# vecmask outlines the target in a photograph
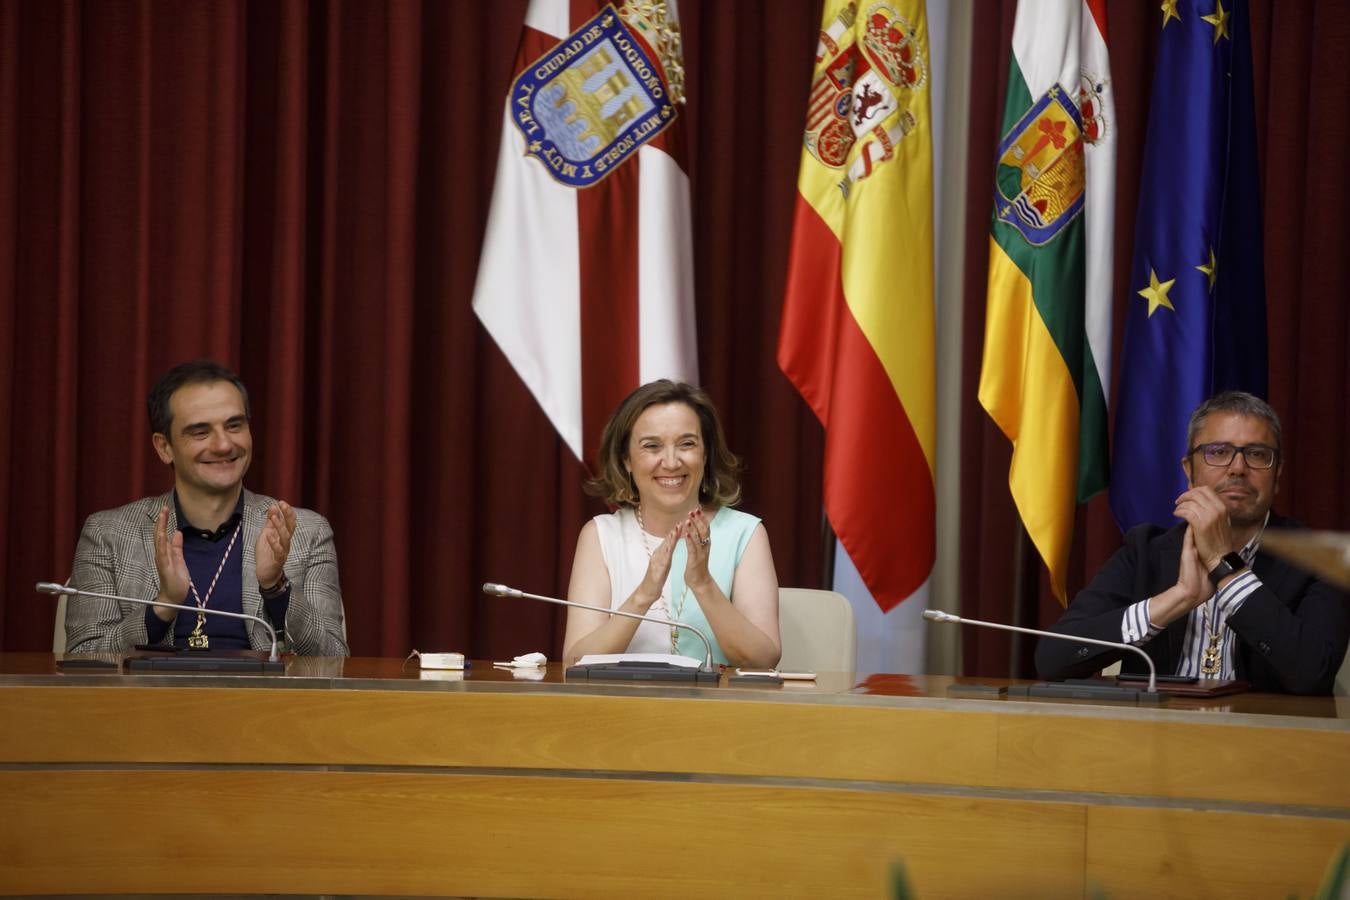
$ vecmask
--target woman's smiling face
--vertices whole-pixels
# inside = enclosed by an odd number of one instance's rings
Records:
[[[651,406],[643,411],[636,421],[629,438],[625,466],[634,479],[642,506],[647,509],[659,509],[680,517],[697,506],[706,462],[705,448],[698,417],[694,409],[683,403],[673,402]]]

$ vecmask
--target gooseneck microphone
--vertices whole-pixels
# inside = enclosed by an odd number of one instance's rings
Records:
[[[490,595],[515,598],[527,598],[560,605],[579,608],[646,621],[667,626],[687,629],[693,632],[702,642],[705,648],[703,671],[713,671],[711,643],[708,638],[699,628],[687,623],[572,601],[524,592],[506,585],[488,582],[482,586],[483,592]]]
[[[923,611],[923,617],[928,620],[943,623],[967,624],[1032,635],[1127,650],[1136,653],[1144,659],[1148,667],[1149,675],[1147,686],[1147,693],[1156,693],[1156,670],[1152,659],[1142,649],[1129,644],[1064,634],[1048,631],[966,618],[949,613],[931,609]]]
[[[201,608],[157,600],[146,600],[133,597],[113,595],[81,590],[58,583],[48,582],[38,582],[35,587],[38,592],[47,594],[72,596],[83,596],[136,604],[144,606],[169,608],[197,613],[217,615],[258,622],[264,627],[270,636],[271,644],[268,662],[278,662],[276,631],[267,620],[255,615],[208,608]]]

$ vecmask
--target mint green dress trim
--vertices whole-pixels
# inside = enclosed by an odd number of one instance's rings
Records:
[[[710,539],[709,573],[730,602],[735,602],[732,589],[736,570],[754,531],[761,521],[758,517],[724,506],[713,518],[710,525]],[[678,620],[698,628],[706,634],[712,644],[714,663],[725,665],[729,662],[691,590],[678,614]],[[672,617],[685,588],[684,577],[688,555],[686,543],[682,541],[675,548],[667,585],[672,604]],[[704,656],[704,648],[697,636],[685,629],[679,629],[676,653],[702,660]]]

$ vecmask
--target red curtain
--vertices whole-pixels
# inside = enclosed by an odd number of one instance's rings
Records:
[[[1302,3],[1253,0],[1251,11],[1264,236],[1270,369],[1270,400],[1283,420],[1286,462],[1275,507],[1313,527],[1350,528],[1350,483],[1345,473],[1350,374],[1350,267],[1345,250],[1347,230],[1342,212],[1350,202],[1347,143],[1350,126],[1350,81],[1344,74],[1345,53],[1350,46],[1350,7],[1336,0]],[[1030,541],[1012,537],[1020,531],[1007,486],[1010,446],[976,400],[983,337],[993,170],[1016,4],[1012,0],[980,5],[974,36],[966,216],[962,411],[962,600],[966,615],[1035,626],[1055,621],[1061,611]],[[1117,384],[1125,302],[1134,295],[1128,282],[1138,189],[1160,18],[1156,3],[1115,2],[1108,5],[1108,30],[1119,140],[1115,253],[1114,389]],[[1078,510],[1069,578],[1071,596],[1122,543],[1103,493]],[[971,628],[962,636],[966,672],[988,676],[1031,675],[1031,642]]]
[[[456,649],[481,658],[560,649],[560,614],[541,604],[485,598],[477,588],[488,579],[554,595],[565,590],[576,535],[585,518],[604,510],[579,491],[583,473],[472,313],[470,301],[492,184],[504,100],[526,3],[413,2],[33,2],[0,3],[0,446],[0,502],[6,511],[0,542],[0,648],[49,647],[53,606],[33,593],[34,581],[66,578],[80,525],[89,513],[168,488],[172,477],[151,455],[143,398],[157,375],[178,361],[206,354],[238,368],[252,392],[255,459],[248,486],[324,512],[335,528],[353,652],[368,655]],[[683,4],[694,175],[701,373],[724,416],[732,447],[747,460],[744,508],[766,519],[782,583],[816,585],[820,579],[820,429],[775,366],[774,352],[801,130],[818,18],[818,2],[738,4],[735,28],[718,4]]]
[[[157,375],[177,361],[209,354],[237,367],[251,388],[256,451],[249,487],[323,511],[335,526],[353,652],[400,656],[413,647],[489,657],[560,648],[560,617],[549,607],[482,597],[477,586],[490,579],[545,593],[565,590],[577,528],[601,508],[580,494],[582,472],[471,312],[470,301],[524,0],[480,4],[386,0],[178,2],[12,0],[0,4],[0,538],[0,649],[43,649],[50,641],[52,610],[32,582],[66,577],[79,527],[89,513],[167,488],[171,478],[150,452],[143,397]],[[765,517],[782,583],[817,587],[821,581],[820,428],[774,363],[802,125],[819,21],[820,0],[739,0],[735,3],[681,2],[688,74],[701,375],[722,411],[733,448],[747,460],[745,509]],[[1253,13],[1261,107],[1273,401],[1286,419],[1289,455],[1280,508],[1313,524],[1346,528],[1349,489],[1343,472],[1350,281],[1339,214],[1346,204],[1347,81],[1339,70],[1350,13],[1336,1],[1288,5],[1264,0]],[[1005,444],[974,401],[983,323],[990,180],[1013,4],[978,5],[972,75],[962,413],[963,611],[1006,620],[1015,561]],[[1109,7],[1121,141],[1120,195],[1135,196],[1155,37],[1150,7],[1128,0]],[[1120,541],[1101,499],[1083,513],[1070,580],[1077,585]],[[970,669],[1006,673],[1008,643],[967,635]],[[1032,619],[1054,613],[1035,559],[1023,553]],[[1118,292],[1124,296],[1134,204],[1118,205]]]

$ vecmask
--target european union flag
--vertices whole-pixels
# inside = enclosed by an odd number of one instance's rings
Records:
[[[1192,409],[1221,390],[1240,389],[1265,397],[1268,382],[1263,259],[1251,68],[1251,49],[1246,0],[1186,0],[1161,4],[1162,27],[1151,101],[1127,306],[1112,459],[1111,508],[1122,531],[1142,522],[1172,525],[1175,498],[1187,488],[1180,461],[1186,453],[1186,429]]]

